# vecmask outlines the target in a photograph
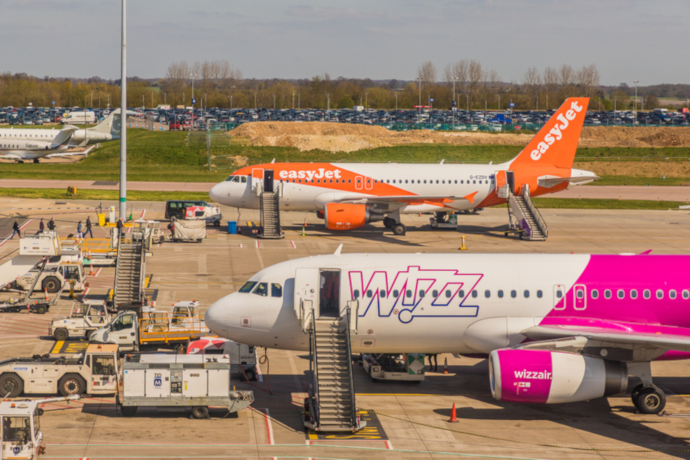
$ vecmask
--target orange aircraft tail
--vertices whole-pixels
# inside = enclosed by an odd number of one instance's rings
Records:
[[[515,170],[517,166],[554,166],[558,168],[571,168],[575,155],[588,106],[589,98],[568,98],[516,158],[512,161],[510,169]]]

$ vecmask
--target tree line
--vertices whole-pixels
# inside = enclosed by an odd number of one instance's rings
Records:
[[[410,109],[418,105],[444,109],[452,107],[454,101],[459,109],[482,110],[503,110],[511,106],[516,110],[535,110],[556,109],[567,97],[582,96],[591,97],[590,108],[606,110],[627,108],[633,105],[634,89],[625,84],[613,88],[600,85],[600,74],[595,65],[574,68],[566,64],[559,67],[528,68],[520,81],[504,82],[494,69],[485,68],[478,60],[460,60],[450,63],[441,71],[429,60],[417,68],[417,78],[411,81],[398,80],[374,81],[370,79],[332,78],[326,73],[307,79],[244,79],[242,71],[225,59],[191,63],[179,61],[169,64],[164,78],[147,80],[134,77],[128,79],[128,106],[152,108],[165,103],[174,107],[190,106],[193,96],[196,100],[195,107],[272,108],[282,109],[293,108],[350,108],[357,106],[379,109]],[[40,78],[21,73],[0,75],[0,106],[24,107],[31,104],[35,107],[72,107],[117,108],[120,104],[120,80],[86,79]],[[646,108],[659,105],[657,98],[672,92],[675,97],[690,95],[690,85],[657,85],[638,88],[638,104],[647,99]]]

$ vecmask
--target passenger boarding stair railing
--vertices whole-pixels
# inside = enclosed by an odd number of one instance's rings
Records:
[[[548,237],[548,228],[540,213],[532,201],[529,190],[529,185],[523,184],[520,195],[516,195],[510,192],[508,196],[510,229],[520,233],[520,238],[535,241],[545,241]]]
[[[280,217],[280,188],[274,191],[268,191],[262,190],[259,195],[260,203],[260,220],[261,230],[258,237],[268,239],[276,239],[285,237],[281,230]]]
[[[134,306],[141,306],[144,299],[144,288],[146,247],[145,234],[140,232],[134,232],[128,235],[122,234],[118,240],[118,247],[113,302],[116,308],[124,308]]]
[[[307,402],[309,417],[304,420],[305,426],[316,431],[330,432],[357,431],[367,424],[359,420],[356,409],[350,336],[350,311],[349,306],[341,318],[315,319],[313,310],[309,316],[311,324],[309,331],[312,350],[310,368],[312,375],[312,382],[310,390],[310,397]]]

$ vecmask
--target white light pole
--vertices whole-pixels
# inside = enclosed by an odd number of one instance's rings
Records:
[[[124,220],[126,217],[126,177],[127,170],[126,165],[126,155],[127,149],[126,142],[127,124],[126,126],[127,108],[126,69],[126,0],[122,0],[122,22],[121,64],[121,137],[120,160],[119,202],[119,216]]]
[[[635,117],[637,114],[637,89],[639,81],[637,80],[634,81],[635,87],[635,98],[634,107],[634,111]]]
[[[419,109],[418,109],[421,114],[421,96],[422,80],[420,76],[418,79],[417,77],[417,81],[419,81],[419,104]]]

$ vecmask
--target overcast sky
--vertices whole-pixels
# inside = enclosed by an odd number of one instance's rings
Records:
[[[307,78],[327,72],[332,77],[414,80],[419,63],[429,59],[441,70],[450,62],[462,59],[478,59],[484,66],[495,69],[503,81],[520,81],[528,67],[597,65],[602,84],[611,85],[639,80],[641,85],[664,83],[690,83],[690,65],[688,45],[689,0],[462,0],[445,1],[383,0],[318,1],[314,0],[128,0],[128,76],[164,77],[169,63],[176,60],[226,59],[243,71],[245,78]],[[0,71],[21,72],[39,76],[119,78],[120,68],[120,34],[121,0],[0,0],[0,36],[2,44]]]

